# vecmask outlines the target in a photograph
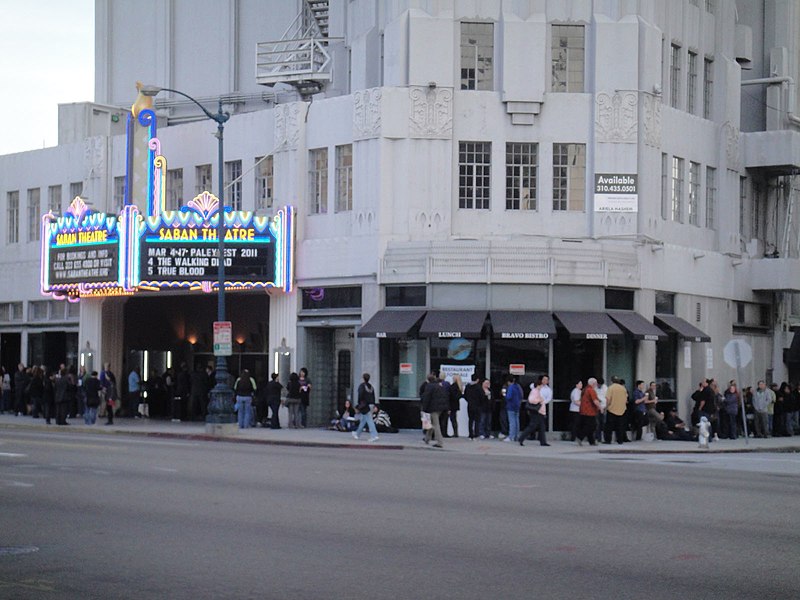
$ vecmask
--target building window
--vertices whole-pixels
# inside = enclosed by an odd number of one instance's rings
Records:
[[[705,9],[708,13],[713,15],[715,12],[715,0],[705,0]]]
[[[166,210],[178,210],[182,204],[183,196],[183,168],[177,169],[168,169],[166,176]]]
[[[672,178],[671,215],[673,221],[683,223],[683,218],[682,203],[684,180],[683,170],[684,168],[684,159],[672,156]]]
[[[70,185],[70,199],[69,197],[70,202],[76,197],[82,196],[83,190],[83,182],[71,182]]]
[[[716,227],[715,218],[716,220],[716,169],[711,167],[706,167],[706,228],[714,230]]]
[[[559,143],[553,145],[553,211],[583,211],[585,199],[585,185],[586,153],[584,144],[567,144]]]
[[[231,207],[235,211],[242,211],[242,160],[225,162],[225,182],[224,187],[225,205]]]
[[[54,214],[61,214],[62,189],[62,185],[52,185],[48,187],[48,210]]]
[[[19,191],[12,191],[7,193],[8,206],[7,207],[7,244],[14,244],[19,242]]]
[[[551,29],[551,66],[552,74],[551,83],[553,92],[584,92],[584,51],[585,47],[584,26],[580,25],[553,25]]]
[[[352,165],[352,144],[344,145],[336,146],[335,150],[336,170],[336,187],[335,210],[337,212],[352,211],[352,184],[353,180]]]
[[[700,164],[690,160],[689,175],[689,191],[688,218],[689,224],[699,226],[699,216],[698,211],[699,207],[700,177]]]
[[[694,114],[696,110],[696,96],[697,74],[698,57],[696,53],[690,51],[688,54],[688,70],[687,93],[687,105],[686,109],[688,113]]]
[[[29,311],[29,319],[33,321],[40,321],[47,320],[49,315],[49,301],[31,301],[28,303]]]
[[[423,285],[419,286],[387,286],[385,289],[385,303],[387,307],[422,307],[426,306],[426,286]]]
[[[665,220],[669,219],[670,207],[669,178],[670,173],[669,168],[669,158],[666,153],[662,153],[661,158],[661,218]]]
[[[22,321],[22,302],[0,303],[0,322]]]
[[[343,286],[341,287],[329,287],[307,288],[302,288],[302,309],[307,310],[362,308],[362,294],[360,286]]]
[[[380,398],[399,398],[418,399],[419,380],[424,378],[426,370],[427,340],[398,339],[389,338],[379,340],[380,380]]]
[[[327,147],[309,150],[309,161],[308,182],[309,188],[310,210],[310,214],[323,214],[327,212],[328,174],[328,152]]]
[[[506,143],[506,209],[513,210],[537,210],[537,180],[538,158],[538,145],[534,143]]]
[[[673,293],[657,291],[655,297],[655,313],[658,314],[674,315],[675,294]]]
[[[273,169],[274,164],[272,155],[267,156],[256,159],[255,172],[255,189],[256,193],[255,204],[255,210],[264,210],[273,207],[273,180],[274,176]]]
[[[703,117],[707,119],[711,119],[712,113],[713,74],[713,60],[706,58],[704,61],[703,97]]]
[[[195,197],[201,194],[205,191],[211,192],[212,188],[212,168],[210,164],[206,164],[202,165],[195,166]]]
[[[679,45],[671,44],[670,61],[670,105],[674,108],[679,108],[681,71],[681,49]]]
[[[40,241],[40,227],[41,205],[40,192],[40,188],[27,189],[28,219],[28,241]]]
[[[80,303],[66,302],[66,319],[79,319],[80,315]]]
[[[120,176],[118,177],[114,177],[113,182],[113,198],[114,206],[119,207],[124,206],[125,200],[125,189],[126,181],[124,176]]]
[[[461,22],[461,90],[493,90],[493,23],[477,23]]]
[[[608,310],[634,310],[634,290],[606,288],[605,291],[605,308]]]
[[[491,142],[459,142],[459,208],[466,209],[489,209],[490,203]]]
[[[752,233],[749,226],[752,221],[748,217],[748,204],[747,181],[747,177],[739,177],[739,229],[742,242],[745,245],[752,237]]]

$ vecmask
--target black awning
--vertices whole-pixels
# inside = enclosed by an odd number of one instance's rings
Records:
[[[559,311],[554,314],[558,320],[569,333],[570,337],[588,339],[607,339],[611,337],[618,337],[623,335],[622,331],[606,313],[596,312]]]
[[[425,314],[425,310],[393,310],[385,309],[379,311],[365,324],[361,327],[357,333],[358,337],[369,337],[386,338],[407,337],[410,331],[416,327]]]
[[[505,339],[548,339],[556,335],[556,330],[551,313],[547,312],[521,311],[499,311],[491,310],[490,315],[494,338]]]
[[[784,362],[788,364],[789,363],[800,363],[800,331],[794,333],[792,341],[790,346],[788,349],[784,349]]]
[[[624,330],[631,334],[634,339],[656,341],[667,337],[667,334],[653,324],[638,313],[632,312],[608,312],[609,316]]]
[[[705,333],[694,326],[682,318],[672,315],[656,314],[654,318],[656,324],[673,331],[686,340],[697,342],[710,342],[711,338]]]
[[[427,312],[420,328],[420,335],[425,337],[444,338],[480,338],[488,310],[432,310]]]

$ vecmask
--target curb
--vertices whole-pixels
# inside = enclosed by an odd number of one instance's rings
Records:
[[[405,450],[406,446],[398,444],[386,444],[378,445],[366,443],[332,443],[313,441],[260,439],[214,436],[206,434],[161,432],[144,431],[95,429],[87,426],[79,426],[65,430],[61,427],[42,425],[20,425],[0,423],[0,429],[10,429],[21,431],[71,431],[96,435],[115,436],[113,435],[167,439],[174,439],[210,442],[227,442],[241,444],[268,445],[279,446],[352,449],[369,450]]]
[[[713,449],[701,449],[696,447],[689,449],[658,449],[648,450],[624,449],[620,450],[606,449],[599,449],[598,453],[606,455],[653,455],[688,454],[707,455],[730,454],[759,453],[800,453],[800,446],[791,446],[789,447],[783,447],[767,448],[763,447],[743,448]]]

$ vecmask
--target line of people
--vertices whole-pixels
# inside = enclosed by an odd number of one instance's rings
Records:
[[[30,416],[35,419],[43,418],[46,424],[69,425],[68,419],[83,417],[85,424],[95,424],[99,412],[107,418],[106,424],[112,424],[115,411],[118,407],[118,390],[115,376],[107,363],[99,374],[96,370],[88,373],[84,367],[77,369],[73,366],[68,367],[63,364],[57,369],[49,369],[43,366],[26,367],[21,362],[13,378],[4,368],[0,372],[0,380],[2,384],[2,396],[0,396],[0,414],[9,412],[18,416]]]

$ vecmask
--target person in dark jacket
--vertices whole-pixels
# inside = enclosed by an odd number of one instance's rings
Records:
[[[67,425],[67,416],[71,400],[74,393],[70,394],[70,372],[65,368],[61,368],[59,377],[55,383],[55,407],[56,425]]]
[[[449,397],[447,392],[441,382],[433,372],[428,377],[428,382],[423,393],[422,400],[422,411],[430,414],[432,427],[425,432],[425,443],[428,444],[433,436],[435,442],[434,447],[442,448],[443,439],[439,420],[441,413],[449,409]]]
[[[362,377],[363,381],[358,388],[356,410],[360,419],[358,427],[352,434],[354,439],[358,439],[362,430],[367,426],[370,433],[370,441],[373,442],[378,440],[377,430],[372,415],[373,407],[378,403],[376,399],[374,387],[370,383],[370,373],[364,373]]]
[[[481,388],[479,375],[473,374],[471,378],[471,382],[467,385],[464,391],[464,396],[467,403],[469,437],[471,440],[479,437],[480,433],[479,429],[481,412],[481,405],[484,395]]]
[[[97,371],[92,371],[89,377],[85,380],[86,408],[84,415],[84,420],[85,424],[90,425],[95,424],[97,416],[97,411],[101,401],[101,390],[103,387],[98,377]]]
[[[27,387],[29,397],[29,401],[32,407],[32,414],[33,418],[39,418],[43,412],[43,408],[42,404],[44,391],[44,380],[42,368],[35,366],[32,370],[32,375]]]
[[[289,421],[288,426],[291,430],[299,428],[301,423],[300,416],[301,392],[299,378],[296,372],[291,372],[287,386],[287,392],[285,402],[289,412]]]
[[[464,386],[459,375],[454,375],[453,380],[448,391],[449,399],[449,420],[453,430],[453,434],[452,437],[457,438],[458,436],[458,428],[457,413],[460,408],[460,401],[464,394]]]
[[[270,419],[270,428],[275,429],[281,429],[279,418],[279,411],[281,402],[282,384],[278,381],[279,373],[272,373],[270,381],[264,387],[264,392],[267,406],[271,412]]]
[[[27,414],[25,396],[26,398],[26,390],[29,380],[27,372],[24,365],[21,362],[18,366],[18,370],[14,376],[14,381],[15,411],[17,416],[19,416]]]
[[[50,372],[44,379],[42,402],[46,424],[51,424],[51,418],[55,416],[55,372]]]

